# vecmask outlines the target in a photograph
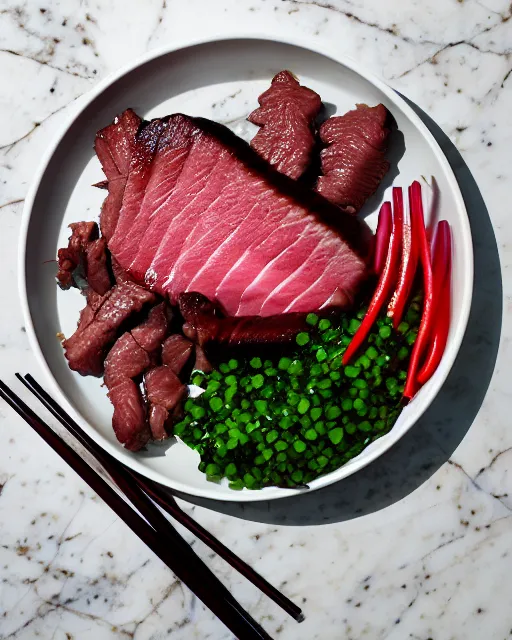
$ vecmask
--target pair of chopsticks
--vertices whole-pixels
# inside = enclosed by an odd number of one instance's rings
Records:
[[[127,468],[101,449],[40,385],[30,374],[23,377],[19,374],[15,375],[83,446],[89,451],[104,468],[121,491],[132,502],[133,508],[29,407],[0,379],[0,396],[46,441],[111,508],[130,528],[221,621],[241,640],[272,639],[266,632],[240,605],[229,591],[195,553],[156,506],[155,502],[236,569],[298,622],[304,619],[301,609],[292,602],[207,531],[181,510],[175,500],[156,485],[151,484]]]

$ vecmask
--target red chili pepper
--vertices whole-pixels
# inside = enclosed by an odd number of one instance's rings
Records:
[[[382,204],[379,214],[378,222],[375,239],[374,271],[379,276],[384,268],[389,245],[393,222],[391,203],[387,201]]]
[[[361,324],[352,339],[343,356],[343,364],[346,366],[364,341],[371,329],[384,303],[387,299],[396,281],[401,248],[403,217],[403,210],[399,209],[393,212],[392,221],[392,230],[385,264],[380,276],[377,287],[366,314]]]
[[[411,221],[410,212],[409,215],[404,215],[404,219],[402,241],[402,255],[398,278],[398,284],[389,304],[387,313],[388,317],[392,318],[394,328],[397,329],[401,321],[406,303],[410,294],[416,273],[418,257],[417,248],[417,243],[413,242],[412,234],[413,232]],[[401,188],[393,188],[394,207],[399,206],[403,208],[403,196]]]
[[[428,351],[425,362],[418,375],[418,382],[422,385],[428,381],[438,367],[445,349],[450,325],[451,301],[451,236],[449,224],[445,221],[438,222],[433,252],[433,267],[434,303],[436,308],[435,321]]]
[[[423,273],[424,297],[423,312],[419,330],[412,352],[404,392],[404,397],[410,400],[415,394],[418,388],[417,374],[421,358],[427,346],[431,333],[434,307],[433,302],[433,280],[430,253],[426,234],[420,183],[415,180],[409,188],[409,196],[411,220],[411,225],[413,230],[412,243],[416,242]]]

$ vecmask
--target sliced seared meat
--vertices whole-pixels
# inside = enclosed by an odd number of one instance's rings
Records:
[[[176,409],[186,395],[187,391],[187,387],[182,383],[174,372],[167,365],[162,365],[149,370],[145,375],[144,382],[147,399],[150,406],[149,418],[149,422],[152,434],[155,439],[163,439],[168,436],[165,427],[167,421],[169,417],[169,413]]]
[[[166,339],[162,346],[162,363],[170,368],[176,375],[180,374],[190,358],[194,347],[193,343],[180,334],[173,334]]]
[[[155,296],[147,290],[133,283],[123,283],[112,288],[104,298],[98,309],[92,313],[90,309],[86,314],[87,324],[83,315],[75,333],[68,339],[63,342],[65,352],[70,368],[84,375],[101,375],[103,371],[103,365],[106,353],[115,340],[119,327],[133,314],[141,311],[144,306],[155,301]]]
[[[201,345],[213,339],[219,332],[220,324],[223,318],[217,306],[202,294],[197,292],[181,293],[178,300],[179,310],[184,320],[183,331],[188,338],[197,344]]]
[[[57,281],[59,285],[62,289],[68,289],[73,286],[77,286],[74,276],[74,272],[82,263],[86,247],[89,242],[98,238],[98,225],[94,222],[87,222],[70,223],[71,235],[68,241],[68,246],[64,248],[60,248],[57,253],[58,266]]]
[[[315,144],[314,122],[321,108],[321,97],[310,89],[301,85],[289,71],[281,71],[272,80],[271,87],[257,98],[260,106],[247,117],[249,121],[261,127],[251,142],[252,148],[279,171],[293,179],[299,178],[308,167]]]
[[[129,424],[132,430],[140,432],[141,436],[134,434],[129,439],[133,443],[132,447],[144,445],[149,437],[148,418],[152,436],[156,439],[160,440],[167,436],[164,426],[168,411],[163,407],[159,409],[151,405],[148,413],[145,400],[139,392],[137,396],[133,393],[133,385],[125,385],[128,378],[136,384],[138,379],[143,373],[157,362],[162,343],[167,333],[169,320],[166,303],[163,302],[151,309],[146,320],[129,332],[125,332],[115,343],[109,352],[105,360],[104,380],[109,390],[109,397],[114,405],[114,420],[113,424],[115,431],[119,416],[123,416],[124,407],[115,405],[123,402],[122,396],[115,391],[118,385],[129,389],[131,395],[129,399],[131,420]],[[141,406],[139,411],[135,412],[133,408],[137,399]],[[122,436],[127,438],[130,428],[126,427],[122,432]]]
[[[72,286],[79,287],[85,282],[98,294],[103,295],[111,288],[112,282],[108,262],[108,252],[106,240],[99,237],[98,225],[94,222],[80,222],[69,225],[72,231],[67,247],[59,249],[57,254],[59,270],[56,277],[60,288],[67,289]]]
[[[387,126],[390,114],[382,104],[372,107],[358,103],[357,108],[342,116],[331,117],[320,126],[320,138],[327,146],[321,153],[322,174],[317,183],[317,191],[330,201],[356,213],[360,210],[364,203],[375,191],[389,168],[389,163],[384,156],[389,130]]]
[[[97,132],[94,147],[99,159],[108,182],[113,179],[118,177],[127,175],[133,150],[134,137],[142,122],[139,116],[131,109],[127,109],[119,115],[115,117],[113,123]]]
[[[99,295],[92,288],[87,288],[85,291],[86,301],[86,305],[80,312],[76,333],[81,332],[92,322],[98,310],[110,294],[110,291],[104,296]]]
[[[89,287],[84,291],[87,303],[91,308],[94,313],[98,310],[111,293],[111,290],[104,295],[99,294],[92,288]]]
[[[115,118],[113,123],[97,133],[94,145],[95,150],[107,179],[109,193],[103,204],[100,217],[100,224],[102,235],[108,240],[115,230],[122,202],[136,134],[142,122],[132,109],[128,109]]]
[[[197,345],[195,347],[195,356],[194,371],[201,371],[205,373],[210,373],[213,369],[213,367],[208,359],[204,350],[201,346]]]
[[[112,422],[113,428],[117,438],[128,450],[135,451],[139,450],[147,444],[151,437],[151,432],[147,420],[145,404],[139,387],[131,378],[124,378],[109,390],[108,396],[112,403],[114,408]]]
[[[147,352],[135,341],[130,332],[126,332],[118,338],[105,360],[105,371],[104,380],[108,390],[108,396],[114,407],[112,425],[117,438],[129,450],[135,451],[146,445],[151,436],[148,419],[146,402],[142,395],[138,384],[134,379],[141,375],[150,365],[151,361]]]
[[[150,354],[159,351],[168,332],[169,323],[171,318],[171,311],[164,301],[151,309],[146,320],[131,331],[133,337],[140,347]]]
[[[133,280],[129,274],[121,267],[115,258],[111,255],[111,264],[112,270],[114,277],[115,283],[120,284],[126,282],[133,282]]]
[[[152,404],[162,405],[168,410],[174,409],[183,398],[186,391],[186,387],[172,370],[164,364],[149,370],[145,375],[144,380],[148,401]]]
[[[123,256],[127,252],[131,255],[138,250],[140,237],[138,230],[140,225],[139,216],[143,219],[154,211],[147,212],[146,201],[146,192],[151,193],[154,199],[152,203],[155,207],[159,206],[161,194],[165,195],[169,183],[174,175],[174,167],[173,158],[164,152],[155,156],[162,134],[167,133],[167,120],[156,119],[143,126],[136,137],[136,145],[130,166],[129,175],[125,190],[119,215],[119,219],[109,243],[117,247],[123,244],[123,250],[114,255],[121,266],[125,269],[126,261]]]
[[[137,398],[141,406],[140,410],[136,412],[130,409],[130,429],[140,432],[140,437],[135,434],[131,436],[132,447],[145,446],[149,432],[155,440],[161,440],[168,436],[165,430],[165,422],[168,416],[167,408],[150,404],[148,412],[145,400],[139,392],[137,396],[133,393],[133,385],[126,385],[126,379],[130,379],[135,385],[139,376],[159,362],[162,342],[167,334],[170,318],[170,311],[164,301],[150,309],[147,319],[129,332],[124,333],[116,342],[109,352],[105,362],[105,383],[109,390],[109,397],[114,405],[114,413],[113,426],[115,431],[119,427],[118,422],[119,416],[123,416],[124,407],[117,407],[116,403],[123,402],[122,397],[116,390],[118,385],[130,389],[130,406],[134,406]],[[130,430],[127,426],[122,432],[122,436],[126,438]]]
[[[99,238],[88,243],[85,248],[85,275],[88,285],[100,295],[104,295],[112,286],[112,280],[109,268],[109,261],[107,245],[105,238]]]
[[[134,279],[169,297],[173,305],[183,291],[198,291],[217,303],[230,315],[272,315],[297,311],[308,312],[329,305],[342,307],[350,303],[366,274],[364,233],[358,222],[303,186],[275,171],[242,141],[224,127],[203,119],[174,115],[164,124],[160,121],[147,125],[138,135],[118,224],[109,244],[113,256]]]
[[[162,342],[165,338],[168,328],[168,318],[166,308],[166,303],[162,302],[150,310],[147,319],[131,330],[121,335],[110,350],[105,360],[104,377],[106,385],[110,387],[120,379],[126,377],[135,378],[141,375],[146,369],[150,367],[155,356],[161,350]]]
[[[104,378],[109,391],[108,395],[114,406],[113,426],[117,436],[124,445],[134,450],[145,445],[150,438],[161,440],[167,437],[166,424],[169,418],[169,410],[175,409],[181,400],[186,390],[171,369],[165,366],[155,366],[160,354],[162,343],[168,331],[169,318],[166,303],[163,302],[151,309],[146,320],[129,332],[125,332],[115,343],[106,357]],[[138,386],[138,378],[146,371],[146,388],[148,392],[147,403],[140,392]],[[127,390],[129,407],[125,409],[123,396],[118,391],[119,387]],[[127,424],[122,430],[120,426],[120,418],[126,418]],[[133,387],[137,388],[136,394]]]
[[[148,422],[151,432],[152,438],[157,441],[162,441],[168,438],[169,436],[166,429],[166,424],[169,418],[169,412],[161,405],[154,405],[150,405]]]
[[[232,319],[228,318],[221,324],[220,331],[215,340],[220,344],[226,344],[231,347],[243,347],[253,345],[282,345],[293,343],[298,333],[306,329],[308,325],[305,320],[306,314],[298,313],[292,313],[285,316],[269,316],[265,317],[253,316]]]
[[[133,337],[130,332],[126,332],[119,337],[109,352],[105,360],[104,369],[104,379],[105,383],[109,389],[116,385],[125,378],[135,378],[143,373],[150,366],[151,361],[147,351],[142,348]]]
[[[258,316],[246,317],[220,317],[215,306],[201,294],[192,292],[181,294],[179,301],[179,309],[185,321],[183,329],[185,334],[202,346],[206,346],[214,342],[217,346],[242,347],[253,345],[282,345],[292,342],[299,332],[307,328],[306,315],[301,313],[293,313],[282,316],[276,316],[262,317]]]

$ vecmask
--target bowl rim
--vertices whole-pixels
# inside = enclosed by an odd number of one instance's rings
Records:
[[[77,100],[71,113],[63,123],[41,160],[30,185],[23,207],[18,250],[18,277],[19,295],[30,346],[48,381],[51,391],[66,410],[99,445],[124,464],[148,478],[172,489],[193,496],[231,502],[250,502],[280,499],[319,489],[339,481],[364,468],[387,451],[415,425],[428,408],[441,389],[456,359],[466,330],[472,301],[474,270],[473,245],[468,215],[459,186],[449,162],[432,134],[418,115],[396,91],[354,59],[339,53],[331,42],[319,42],[312,38],[285,36],[276,37],[258,33],[242,33],[196,38],[188,36],[176,39],[172,44],[151,50],[107,76]],[[105,439],[71,404],[55,378],[45,358],[37,337],[30,310],[26,277],[27,239],[33,205],[44,174],[53,155],[75,121],[90,104],[109,87],[124,76],[147,63],[180,50],[197,46],[237,40],[265,41],[294,46],[326,57],[354,72],[382,92],[411,122],[426,140],[445,174],[456,203],[456,208],[461,216],[461,236],[468,260],[463,272],[467,291],[461,303],[460,314],[450,345],[443,357],[448,362],[435,384],[426,389],[421,407],[403,432],[394,434],[391,429],[382,445],[363,457],[358,456],[350,466],[345,465],[317,479],[314,486],[308,490],[282,489],[266,494],[266,490],[225,492],[221,495],[207,488],[192,488],[188,485],[168,478],[160,472],[147,467],[124,450]]]

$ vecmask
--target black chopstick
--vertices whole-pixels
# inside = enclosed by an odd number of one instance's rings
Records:
[[[109,473],[113,467],[125,474],[129,474],[138,485],[161,507],[236,569],[298,622],[305,620],[301,609],[273,586],[199,524],[182,511],[172,496],[165,494],[157,486],[153,486],[141,477],[125,467],[97,445],[69,415],[41,386],[30,374],[23,377],[16,373],[16,376],[42,403],[81,443],[103,466]]]
[[[163,509],[178,521],[244,576],[298,622],[304,621],[305,617],[302,610],[223,544],[180,508],[173,497],[158,486],[151,485],[137,474],[130,472],[137,480],[147,494]]]
[[[187,585],[204,604],[241,640],[273,640],[266,632],[239,604],[227,589],[210,570],[196,555],[190,547],[153,504],[153,507],[167,523],[165,538],[147,522],[102,478],[65,442],[40,418],[0,379],[0,395],[38,434],[111,508],[129,527],[174,573],[183,583]],[[149,509],[134,489],[134,505],[142,514],[149,513]],[[145,495],[137,484],[141,495]]]

